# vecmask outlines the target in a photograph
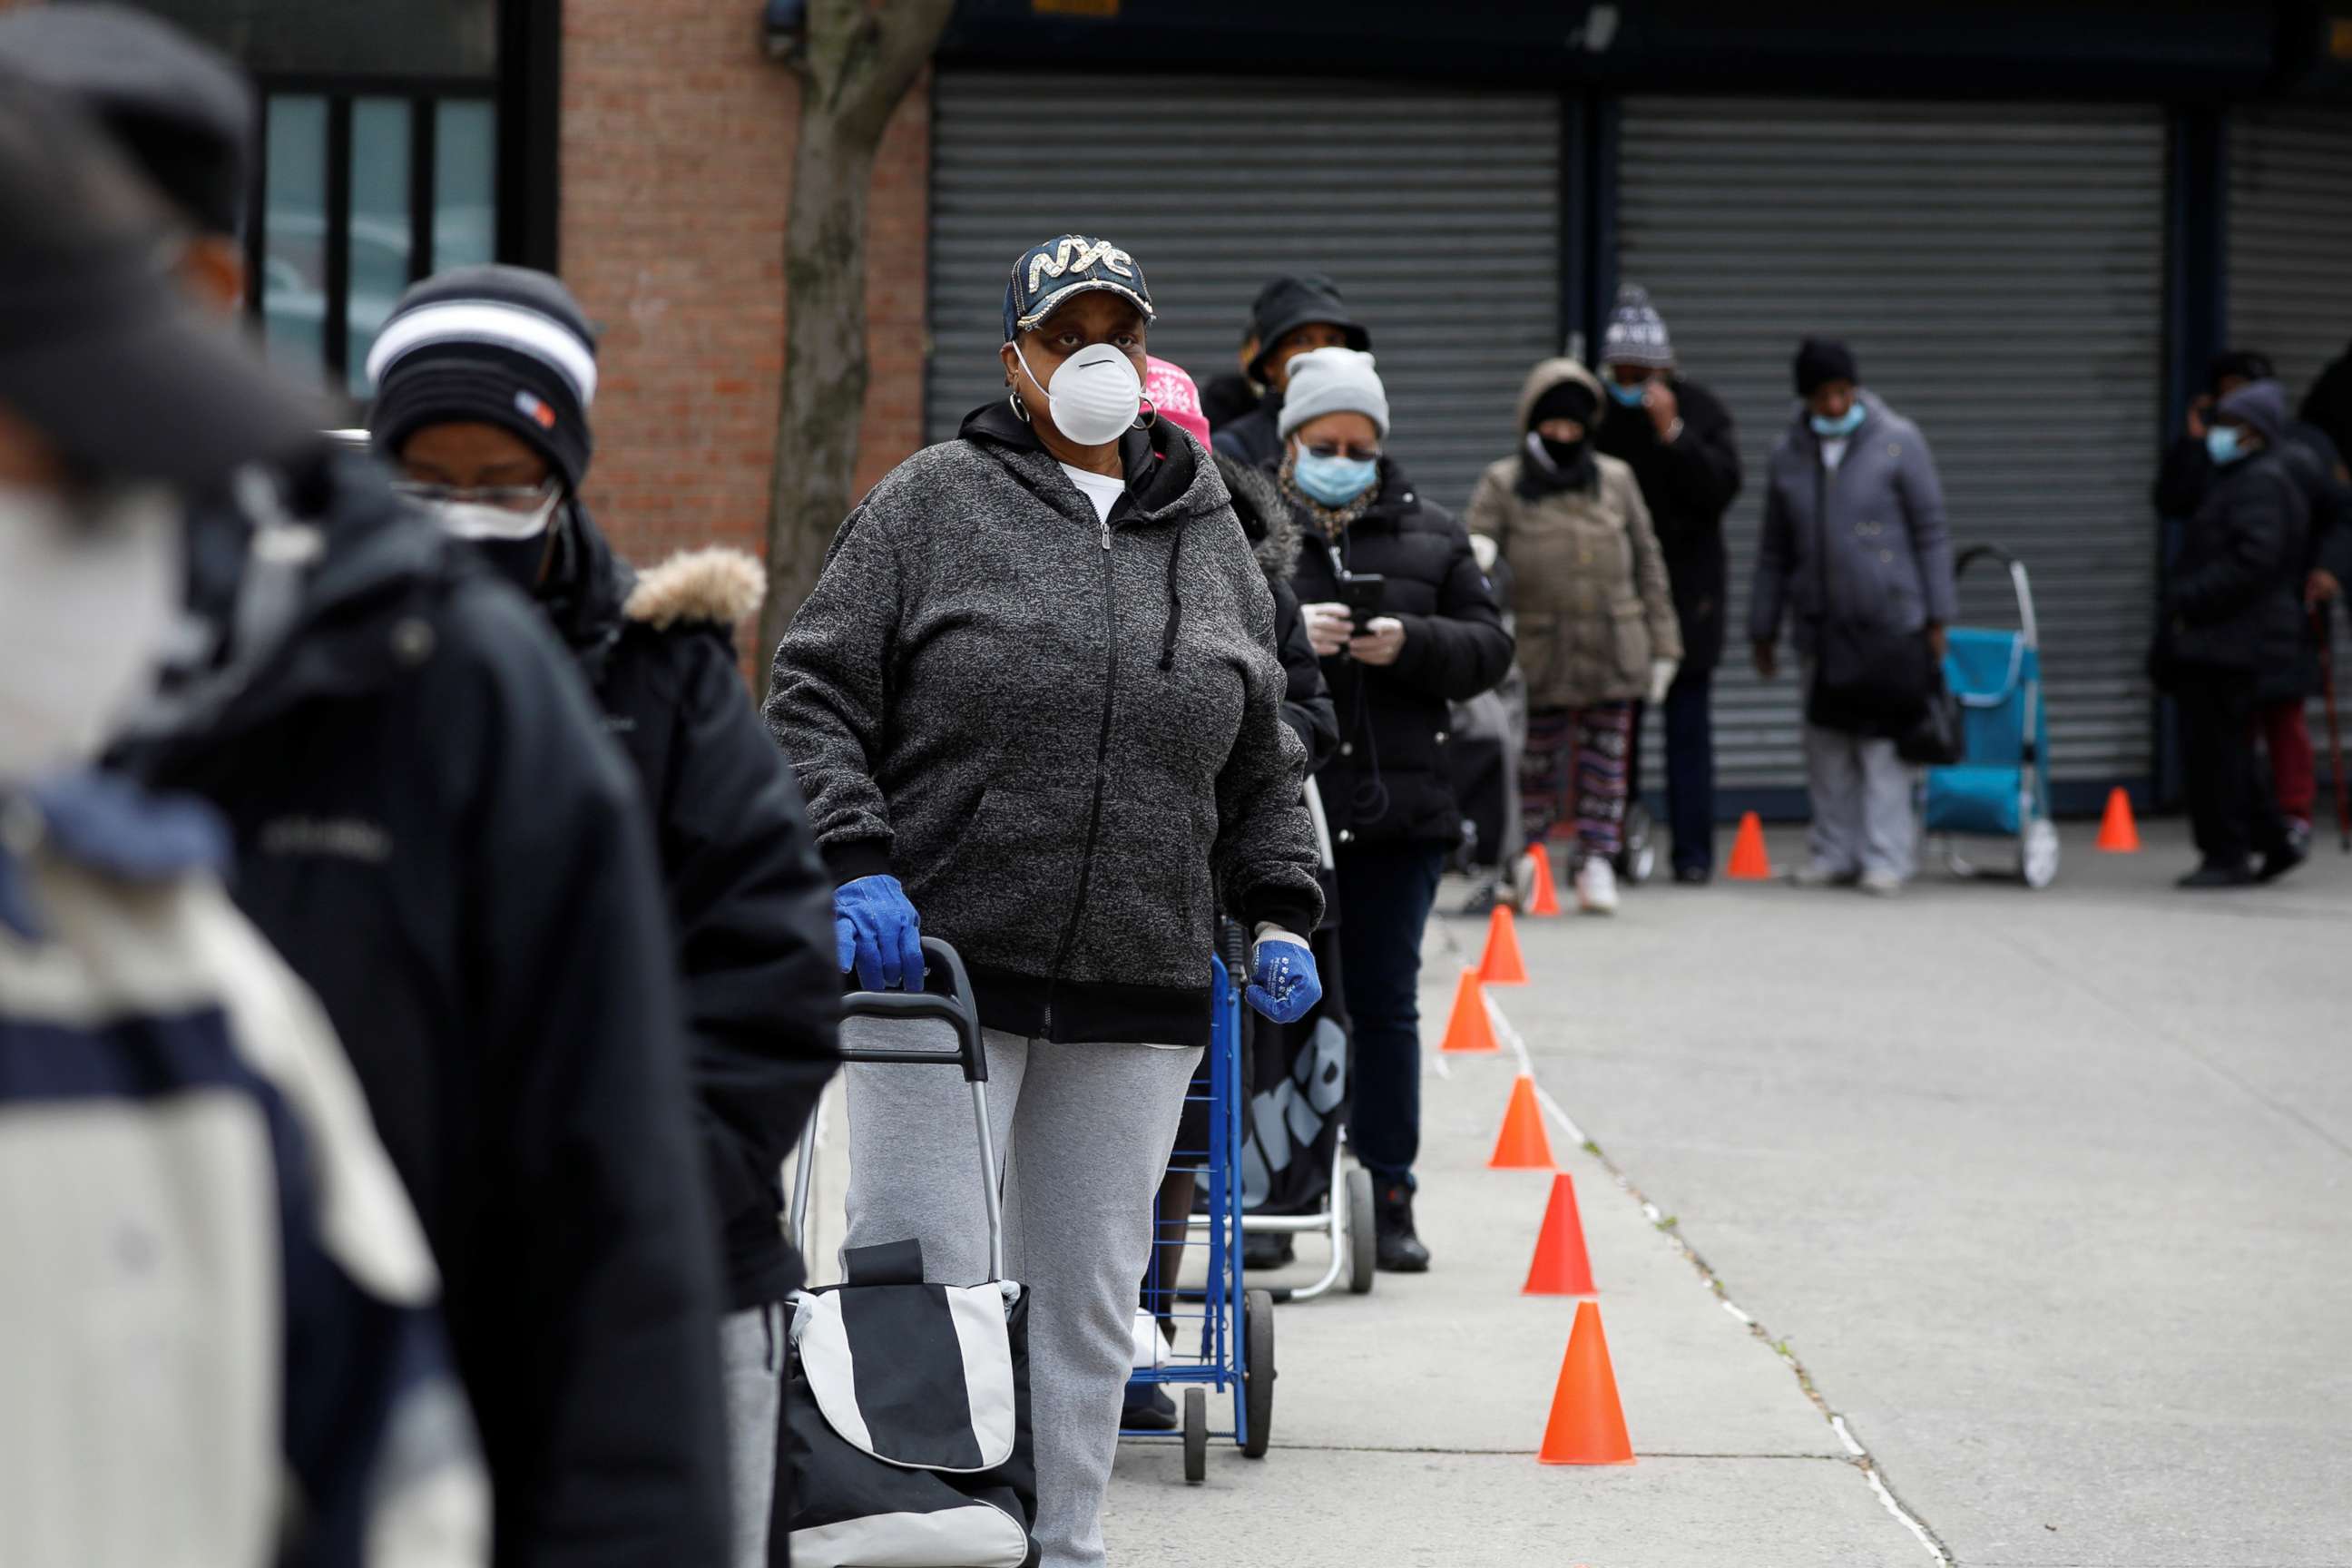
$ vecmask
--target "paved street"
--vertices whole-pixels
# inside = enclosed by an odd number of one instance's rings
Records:
[[[1516,1061],[1457,1058],[1426,1078],[1423,1225],[1439,1260],[1433,1274],[1281,1310],[1274,1452],[1261,1463],[1219,1449],[1204,1488],[1185,1488],[1172,1447],[1123,1449],[1107,1526],[1117,1564],[1590,1564],[1591,1568],[1957,1563],[2010,1568],[2311,1568],[2352,1561],[2352,1368],[2339,1326],[2352,1274],[2352,1071],[2340,994],[2352,919],[2352,865],[2333,849],[2279,890],[2196,901],[2168,888],[2189,858],[2177,832],[2159,826],[2138,858],[2096,857],[2074,832],[2057,889],[1925,882],[1896,904],[1771,884],[1639,889],[1616,921],[1526,921],[1520,929],[1536,984],[1496,993],[1547,1090],[1601,1152],[1576,1149],[1556,1121],[1554,1148],[1575,1180],[1637,1465],[1580,1470],[1533,1462],[1574,1303],[1517,1294],[1547,1189],[1541,1174],[1484,1169]],[[1473,921],[1433,928],[1424,1010],[1433,1044],[1453,973],[1482,935]]]

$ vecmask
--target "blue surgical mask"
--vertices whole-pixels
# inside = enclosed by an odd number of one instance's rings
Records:
[[[1865,406],[1857,399],[1843,416],[1833,418],[1814,415],[1809,416],[1810,428],[1820,437],[1835,438],[1849,436],[1862,424],[1866,416]]]
[[[1647,392],[1647,382],[1638,383],[1628,385],[1612,380],[1607,382],[1607,388],[1611,395],[1618,404],[1629,407],[1640,406]]]
[[[2208,428],[2205,446],[2211,459],[2217,466],[2228,466],[2245,455],[2238,427],[2227,425],[2217,425]]]
[[[1335,456],[1322,457],[1302,450],[1297,454],[1294,471],[1299,489],[1324,506],[1341,507],[1360,497],[1378,480],[1378,460]]]

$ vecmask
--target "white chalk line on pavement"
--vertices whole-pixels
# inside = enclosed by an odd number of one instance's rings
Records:
[[[1600,1148],[1538,1081],[1534,1092],[1542,1110],[1575,1144],[1598,1162],[1615,1184],[1637,1202],[1654,1227],[1693,1267],[1727,1312],[1776,1353],[1796,1376],[1802,1393],[1826,1420],[1881,1503],[1937,1562],[1948,1567],[1954,1562],[1949,1552],[1922,1521],[1907,1510],[1885,1483],[1874,1458],[1853,1434],[1843,1416],[1830,1409],[1805,1368],[1783,1341],[1774,1341],[1762,1324],[1733,1301],[1719,1276],[1677,1231],[1674,1218],[1664,1214]],[[1533,1062],[1525,1040],[1492,993],[1481,988],[1488,1016],[1504,1044],[1517,1058],[1520,1073],[1534,1081]]]

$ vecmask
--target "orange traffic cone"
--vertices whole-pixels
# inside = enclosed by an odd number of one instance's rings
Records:
[[[1535,1093],[1534,1079],[1523,1073],[1517,1079],[1490,1163],[1490,1169],[1553,1169],[1555,1165]]]
[[[1570,1176],[1563,1172],[1555,1177],[1523,1295],[1591,1296],[1596,1293]]]
[[[1533,917],[1558,917],[1561,912],[1551,867],[1546,847],[1538,842],[1528,850],[1532,860],[1534,888],[1528,913]]]
[[[1635,1460],[1624,1423],[1597,1304],[1589,1300],[1579,1304],[1538,1458],[1540,1463],[1557,1465],[1632,1464]]]
[[[1741,818],[1726,873],[1728,879],[1742,880],[1769,880],[1772,875],[1759,815],[1749,810]]]
[[[2102,851],[2136,854],[2141,847],[2127,793],[2119,786],[2112,789],[2095,847]]]
[[[1486,949],[1477,972],[1484,984],[1514,985],[1529,984],[1517,938],[1515,922],[1508,906],[1498,903],[1493,910]]]
[[[1486,1007],[1482,986],[1476,970],[1465,967],[1462,971],[1457,991],[1441,1048],[1445,1053],[1494,1053],[1499,1049]]]

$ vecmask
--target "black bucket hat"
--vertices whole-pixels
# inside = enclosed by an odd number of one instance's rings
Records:
[[[1265,363],[1284,336],[1300,327],[1318,322],[1338,326],[1345,335],[1345,346],[1363,353],[1370,348],[1370,333],[1347,307],[1335,282],[1320,274],[1284,275],[1265,285],[1253,303],[1251,319],[1259,351],[1245,370],[1253,380],[1264,383]]]
[[[178,243],[167,211],[77,108],[49,89],[0,73],[0,405],[41,431],[76,467],[99,479],[155,479],[194,488],[217,480],[246,461],[293,457],[318,440],[317,405],[269,372],[231,323],[205,315],[183,295],[172,273]]]
[[[1013,264],[1003,305],[1004,342],[1013,342],[1020,332],[1034,328],[1068,299],[1085,291],[1108,290],[1122,295],[1139,310],[1148,324],[1156,315],[1141,269],[1130,254],[1102,239],[1068,233],[1028,248]]]

